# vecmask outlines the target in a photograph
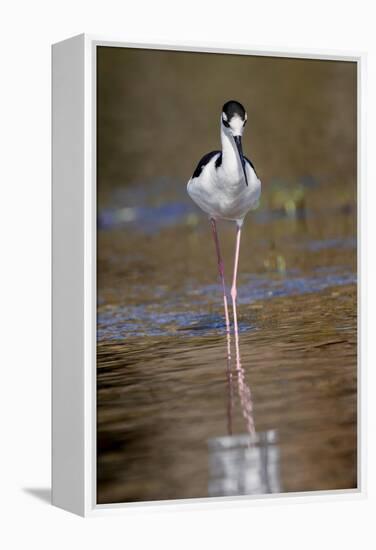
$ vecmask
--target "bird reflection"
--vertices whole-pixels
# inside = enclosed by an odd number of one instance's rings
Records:
[[[281,492],[279,468],[279,450],[277,442],[277,433],[274,429],[263,432],[256,432],[253,411],[253,404],[251,391],[245,379],[245,373],[241,361],[238,330],[237,326],[234,332],[235,350],[235,369],[232,368],[231,343],[231,336],[227,330],[227,367],[226,371],[227,383],[227,427],[228,435],[220,437],[213,438],[208,441],[209,455],[209,479],[208,492],[209,496],[225,496],[236,495],[277,493]],[[246,434],[233,434],[234,392],[234,385],[237,386],[239,401],[247,432]]]

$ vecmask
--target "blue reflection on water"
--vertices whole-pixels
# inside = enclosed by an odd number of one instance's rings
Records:
[[[134,207],[128,206],[123,208],[113,209],[104,209],[98,215],[98,227],[103,230],[116,228],[120,228],[124,226],[135,226],[147,233],[153,233],[161,229],[181,222],[191,211],[191,209],[188,204],[180,203],[170,203],[172,202],[150,207],[145,206],[139,207]]]
[[[155,233],[161,231],[163,228],[186,223],[190,215],[197,214],[198,210],[190,203],[184,200],[180,201],[178,200],[166,202],[160,204],[142,205],[133,206],[129,203],[125,206],[116,208],[112,207],[100,210],[97,217],[98,229],[103,230],[120,229],[126,227],[144,233]],[[289,217],[283,208],[269,209],[265,208],[262,208],[252,213],[252,217],[255,222],[261,225],[280,220],[288,220]],[[325,215],[334,215],[340,213],[342,209],[321,209],[320,212],[308,210],[307,208],[297,208],[294,214],[295,220],[315,218]],[[327,247],[335,247],[339,241],[339,246],[344,246],[340,239],[327,240]],[[310,245],[312,250],[320,250],[322,246],[325,247],[324,241],[318,241],[316,245],[313,241]],[[354,242],[350,242],[345,246],[353,246]]]
[[[173,335],[183,331],[186,336],[195,336],[199,333],[207,335],[224,332],[224,322],[222,313],[208,313],[208,304],[212,307],[220,304],[221,289],[220,285],[207,285],[200,288],[195,288],[186,288],[185,295],[175,296],[170,293],[166,295],[163,301],[158,303],[158,312],[153,305],[110,307],[98,315],[98,325],[97,336],[99,340],[123,340],[130,337],[143,336]],[[238,293],[238,304],[248,304],[255,301],[318,292],[330,287],[352,284],[356,284],[356,277],[354,273],[319,268],[310,276],[301,276],[297,275],[272,279],[256,275],[249,276],[247,281],[239,286]],[[255,325],[243,321],[238,329],[243,332],[258,329]],[[178,308],[188,303],[192,306],[192,310],[182,311]]]
[[[320,240],[311,240],[305,243],[298,245],[299,248],[303,248],[314,252],[326,249],[354,248],[356,247],[356,241],[355,237],[351,237],[347,238],[328,239]]]

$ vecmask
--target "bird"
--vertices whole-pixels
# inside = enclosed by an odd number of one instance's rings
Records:
[[[236,223],[236,234],[234,263],[231,292],[235,339],[238,353],[238,325],[236,304],[237,298],[237,280],[241,235],[244,219],[247,213],[258,206],[261,193],[261,182],[251,161],[243,154],[242,143],[242,136],[247,120],[247,112],[241,103],[235,100],[229,100],[224,104],[221,112],[220,123],[222,149],[210,152],[202,157],[187,184],[187,192],[200,209],[208,215],[211,225],[216,251],[219,274],[222,286],[226,326],[226,332],[230,336],[230,322],[223,262],[221,254],[217,226],[217,220],[229,220]],[[230,362],[230,344],[228,338],[228,359]]]

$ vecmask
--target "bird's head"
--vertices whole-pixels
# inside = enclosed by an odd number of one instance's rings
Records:
[[[245,161],[242,150],[242,144],[241,139],[245,125],[247,121],[247,114],[242,104],[234,100],[230,100],[223,105],[221,117],[221,124],[223,132],[234,140],[243,169],[246,184],[248,185],[247,175],[246,174]]]
[[[234,100],[230,100],[223,105],[221,118],[223,130],[228,134],[234,137],[241,137],[247,120],[247,114],[242,104]]]

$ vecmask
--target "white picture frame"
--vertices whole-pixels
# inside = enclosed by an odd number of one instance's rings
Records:
[[[364,102],[365,54],[344,54],[340,52],[258,50],[248,46],[234,48],[221,44],[136,44],[81,34],[52,46],[52,182],[53,248],[52,263],[53,277],[52,292],[53,296],[52,407],[52,501],[54,505],[82,516],[114,513],[120,510],[133,511],[145,507],[187,507],[246,506],[269,502],[270,498],[279,503],[305,500],[350,499],[363,498],[366,492],[365,469],[365,438],[363,424],[365,405],[365,371],[360,367],[364,346],[363,320],[365,304],[364,261],[361,243],[364,227]],[[98,46],[220,53],[349,61],[357,63],[358,73],[358,275],[358,325],[359,333],[358,356],[358,488],[338,491],[321,491],[262,496],[247,496],[155,502],[96,505],[96,246],[96,50]]]

